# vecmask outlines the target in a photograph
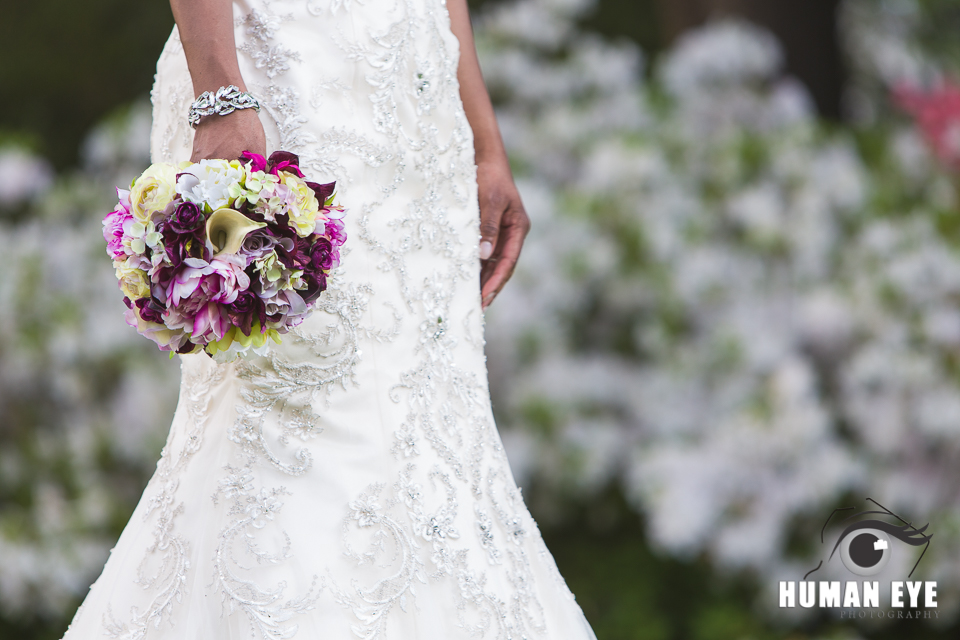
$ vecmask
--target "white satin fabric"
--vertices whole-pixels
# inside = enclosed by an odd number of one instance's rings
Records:
[[[248,638],[371,639],[541,638],[577,640],[595,638],[543,542],[511,474],[491,412],[484,357],[478,279],[478,212],[472,137],[460,101],[456,75],[459,50],[443,0],[244,0],[233,5],[241,70],[250,91],[260,99],[268,149],[296,152],[309,179],[338,182],[339,201],[348,208],[346,249],[340,270],[318,303],[318,310],[267,357],[218,366],[205,355],[183,356],[180,402],[156,473],[106,565],[66,634],[68,640],[108,637],[207,640]],[[193,135],[185,117],[194,93],[176,29],[157,64],[152,143],[153,161],[178,162],[189,158]]]

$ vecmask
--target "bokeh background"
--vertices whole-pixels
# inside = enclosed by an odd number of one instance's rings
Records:
[[[960,160],[960,0],[488,0],[473,3],[480,56],[533,227],[521,265],[487,316],[488,355],[497,417],[516,474],[556,560],[601,640],[663,640],[956,638],[960,632]],[[156,59],[173,23],[164,0],[48,0],[40,4],[0,0],[0,435],[0,639],[58,639],[106,557],[155,466],[176,400],[179,368],[123,323],[121,302],[99,230],[115,184],[126,184],[149,163],[150,90]],[[834,507],[862,505],[869,496],[936,535],[914,578],[939,581],[938,621],[844,621],[825,612],[778,610],[775,581],[800,579],[822,556],[819,528]],[[891,563],[905,574],[917,556],[900,553]]]

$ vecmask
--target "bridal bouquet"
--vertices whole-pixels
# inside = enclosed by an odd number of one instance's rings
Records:
[[[112,258],[127,309],[126,321],[143,335],[157,343],[161,350],[179,353],[203,351],[222,363],[250,351],[264,354],[268,338],[280,344],[280,335],[305,320],[326,285],[326,277],[339,263],[339,248],[346,238],[342,221],[343,209],[332,202],[335,183],[321,185],[305,180],[293,153],[276,152],[268,159],[246,151],[239,160],[204,160],[195,164],[154,164],[133,181],[130,190],[118,189],[119,203],[103,220],[108,255]]]

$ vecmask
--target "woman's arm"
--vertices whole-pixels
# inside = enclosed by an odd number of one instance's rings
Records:
[[[170,0],[171,7],[179,32],[196,96],[205,91],[215,92],[220,86],[237,85],[242,92],[247,90],[239,69],[234,34],[232,0]],[[225,116],[209,116],[202,119],[196,129],[191,162],[212,158],[237,159],[245,149],[265,155],[265,135],[257,114],[254,109],[242,109]]]
[[[481,297],[485,309],[512,275],[530,224],[514,182],[490,98],[483,80],[476,51],[466,0],[447,0],[452,30],[459,40],[461,52],[458,73],[460,92],[466,115],[474,134],[479,193],[481,244]]]

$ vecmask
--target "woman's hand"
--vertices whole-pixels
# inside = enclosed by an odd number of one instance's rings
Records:
[[[480,246],[481,269],[481,297],[484,310],[490,304],[512,275],[521,251],[524,240],[530,228],[530,221],[525,211],[505,156],[502,160],[491,162],[479,161],[477,167],[477,180],[479,192],[481,241]]]
[[[506,153],[489,94],[483,79],[477,56],[469,14],[467,0],[447,0],[452,30],[460,44],[458,77],[465,114],[473,132],[479,194],[481,242],[480,247],[481,269],[481,296],[483,309],[488,306],[510,278],[514,269],[530,224],[512,177]]]
[[[256,111],[252,109],[242,109],[223,116],[209,115],[200,120],[195,132],[191,162],[198,162],[205,159],[223,159],[230,160],[239,159],[244,150],[266,156],[265,133]]]

